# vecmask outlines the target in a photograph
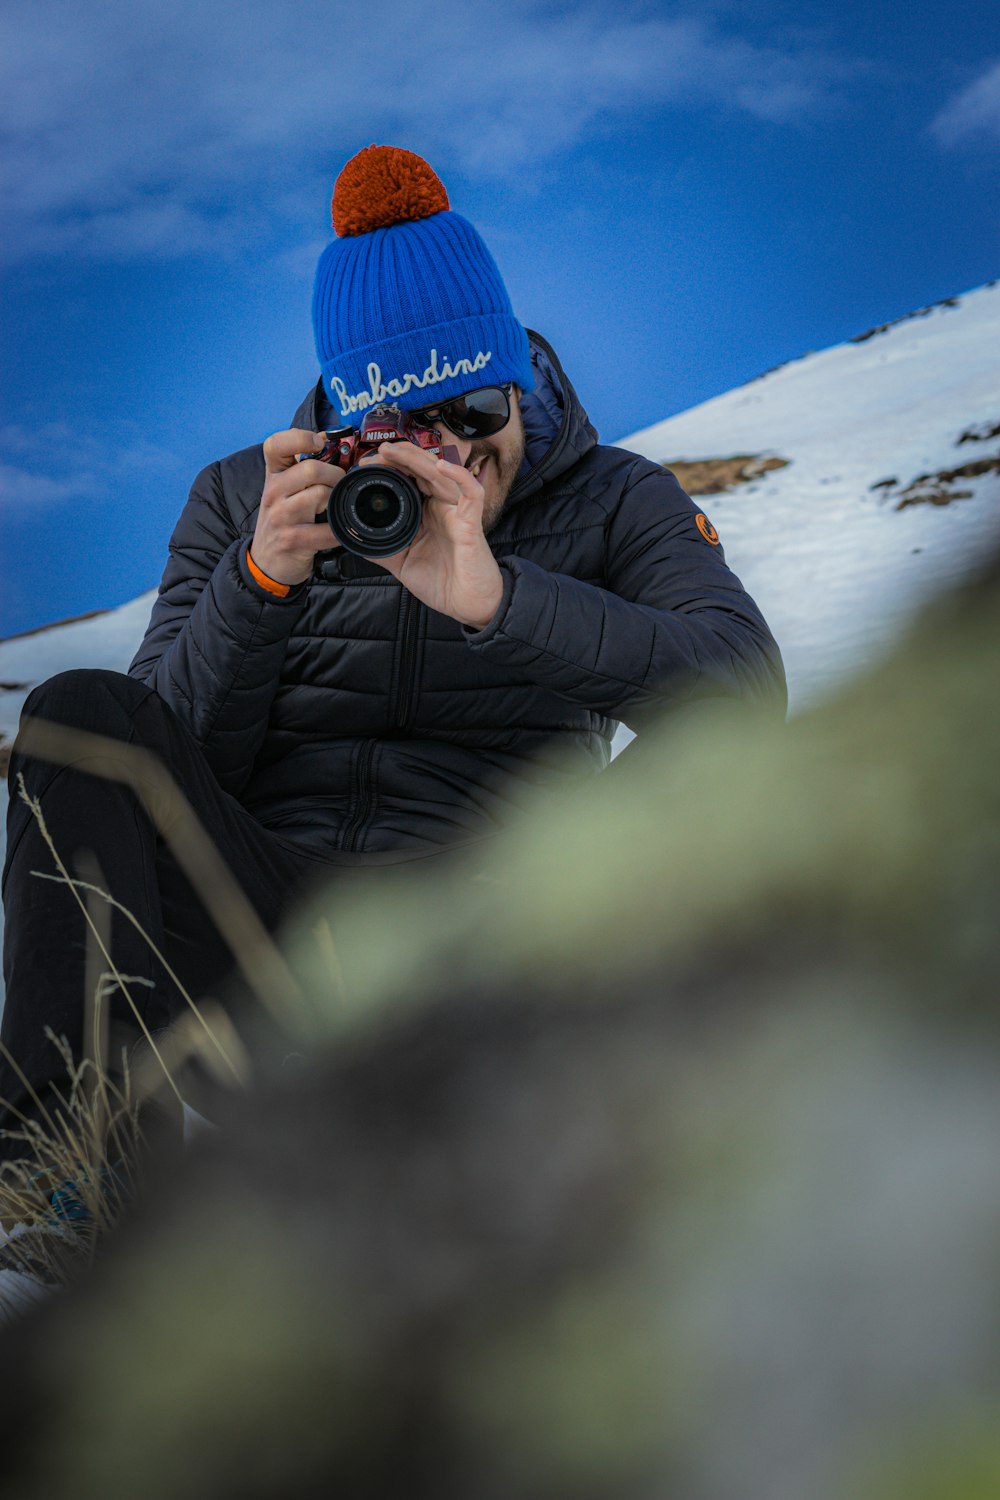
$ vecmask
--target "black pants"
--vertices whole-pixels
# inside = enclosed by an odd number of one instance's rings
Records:
[[[67,1039],[76,1060],[83,1056],[87,930],[83,914],[67,883],[32,875],[55,876],[56,865],[32,813],[19,794],[18,772],[30,795],[38,799],[53,841],[71,878],[82,879],[99,869],[99,883],[136,918],[196,1001],[228,979],[226,1005],[232,992],[233,955],[158,832],[153,816],[156,791],[88,773],[86,759],[62,766],[25,755],[19,738],[11,751],[7,857],[3,878],[6,1000],[0,1036],[42,1102],[52,1102],[51,1085],[68,1095],[69,1077],[56,1047],[45,1037],[45,1026]],[[272,932],[311,886],[328,883],[336,868],[329,861],[262,827],[236,799],[221,790],[199,747],[177,717],[153,690],[121,674],[93,669],[61,673],[31,692],[24,713],[149,750],[163,762],[266,928]],[[147,942],[121,912],[111,909],[111,953],[151,1034],[161,1031],[187,1006]],[[14,1109],[39,1120],[39,1110],[16,1070],[0,1058],[0,1102],[0,1130],[19,1127]],[[111,1074],[121,1076],[114,1060],[143,1033],[119,989],[109,1000]],[[25,1154],[24,1143],[0,1140],[0,1161]],[[343,856],[351,871],[378,868],[358,857]]]

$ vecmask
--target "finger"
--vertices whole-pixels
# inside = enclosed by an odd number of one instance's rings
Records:
[[[332,489],[344,476],[344,471],[336,465],[313,457],[307,457],[274,475],[277,488],[289,494],[313,484],[322,484]]]
[[[279,473],[296,462],[299,453],[321,451],[326,443],[325,433],[318,433],[302,429],[288,429],[273,434],[265,440],[263,447],[265,466],[267,474]]]
[[[332,487],[325,484],[311,484],[301,489],[269,496],[264,507],[270,524],[304,522],[326,512]]]
[[[431,479],[436,472],[437,458],[413,444],[406,442],[382,444],[378,450],[377,461]]]
[[[445,460],[437,460],[436,465],[435,481],[444,488],[444,497],[455,503],[463,501],[481,505],[485,498],[485,491],[480,481],[463,467],[452,464]]]
[[[302,528],[308,537],[308,545],[316,550],[328,550],[334,548],[342,548],[342,544],[325,521],[318,521],[310,527]]]
[[[469,494],[474,494],[483,488],[477,476],[462,464],[456,464],[444,458],[435,459],[435,472],[447,478],[452,478],[461,483]]]
[[[432,498],[442,501],[446,504],[453,507],[459,506],[463,500],[470,499],[459,480],[447,475],[436,476],[434,493]]]
[[[415,443],[407,441],[385,441],[380,444],[377,451],[381,458],[400,458],[404,460],[415,460],[419,463],[436,461],[436,457]]]
[[[464,466],[442,458],[437,458],[412,444],[383,444],[378,453],[383,462],[412,474],[427,494],[447,499],[451,503],[455,503],[456,493],[473,498],[484,494],[481,484]]]
[[[317,520],[315,523],[302,523],[290,528],[283,538],[283,545],[285,552],[297,554],[340,548],[342,544],[331,530],[328,524]]]

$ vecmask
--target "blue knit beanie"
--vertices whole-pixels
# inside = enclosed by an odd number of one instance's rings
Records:
[[[433,405],[482,386],[515,383],[525,391],[534,387],[527,334],[515,314],[495,261],[473,225],[452,210],[440,179],[420,156],[398,148],[372,145],[351,158],[338,177],[332,201],[335,238],[320,256],[315,279],[312,310],[315,343],[327,393],[346,423],[360,427],[366,409],[380,401],[394,401],[403,411]]]

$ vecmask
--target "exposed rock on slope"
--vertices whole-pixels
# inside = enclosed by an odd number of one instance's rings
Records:
[[[895,509],[899,511],[916,504],[946,505],[955,500],[973,498],[973,489],[951,489],[956,480],[976,478],[988,474],[1000,474],[1000,453],[974,460],[954,468],[942,468],[935,472],[920,474],[896,496],[891,492],[898,489],[899,481],[894,477],[879,481],[871,486],[871,490],[888,492],[886,497],[896,499]],[[978,427],[968,428],[956,441],[956,447],[971,442],[984,442],[1000,435],[1000,423],[987,422]]]
[[[695,460],[663,460],[663,467],[673,472],[682,488],[691,496],[719,493],[753,481],[769,471],[787,466],[790,461],[777,456],[737,455],[732,457]]]

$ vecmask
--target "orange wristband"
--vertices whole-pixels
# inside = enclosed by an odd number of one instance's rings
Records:
[[[287,596],[290,591],[290,586],[273,580],[260,570],[254,561],[249,546],[246,553],[247,564],[253,578],[263,589],[272,594],[279,597]]]

